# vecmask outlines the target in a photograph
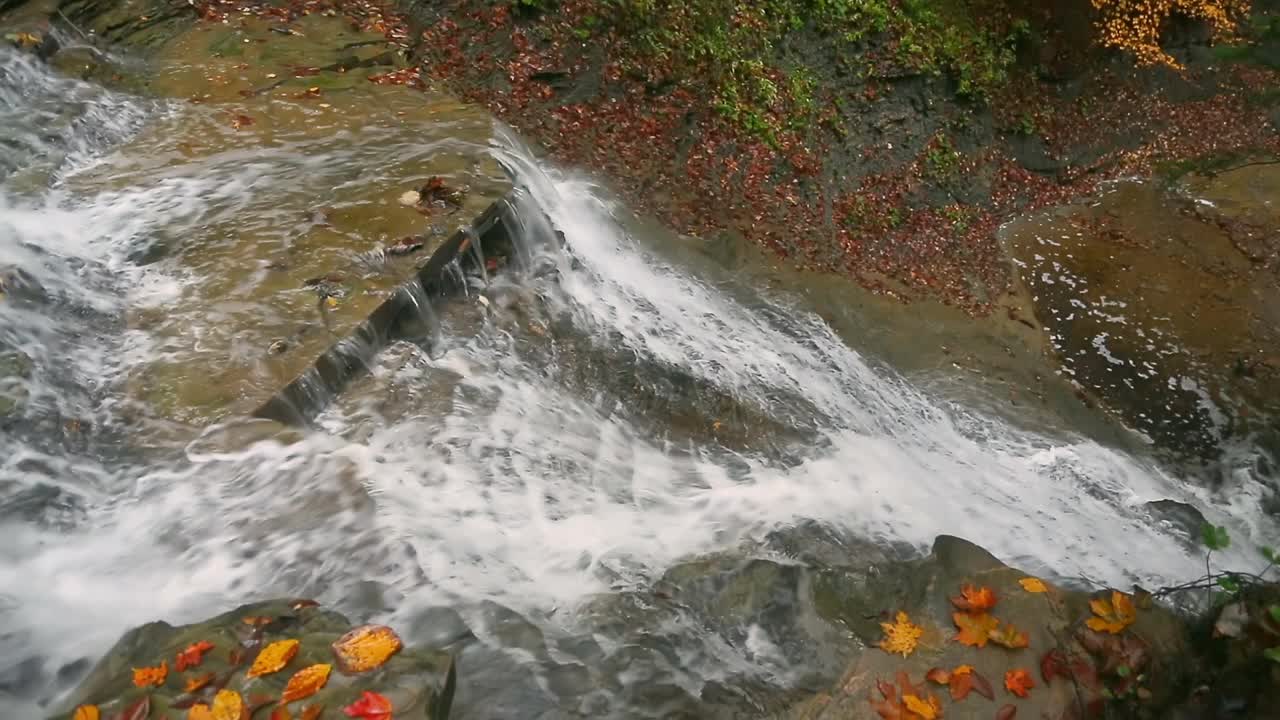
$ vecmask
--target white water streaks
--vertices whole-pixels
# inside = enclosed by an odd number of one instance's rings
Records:
[[[688,272],[644,237],[630,235],[614,216],[626,213],[595,185],[539,163],[510,134],[494,152],[517,175],[523,216],[558,273],[524,280],[556,320],[608,357],[624,357],[606,381],[587,387],[565,381],[582,357],[565,352],[532,357],[520,331],[483,323],[473,336],[456,338],[437,359],[415,354],[395,375],[400,384],[451,377],[446,402],[425,397],[409,411],[346,435],[351,420],[335,409],[323,421],[333,433],[313,432],[296,441],[225,442],[238,420],[189,444],[122,418],[118,378],[149,352],[146,330],[111,333],[108,319],[141,302],[140,289],[199,282],[216,267],[180,274],[152,267],[143,276],[114,249],[175,227],[198,238],[211,203],[266,228],[293,209],[256,196],[267,186],[222,175],[196,179],[139,161],[126,185],[69,196],[58,186],[0,207],[0,247],[9,261],[94,310],[85,332],[50,340],[61,317],[38,306],[0,305],[6,340],[33,355],[110,357],[108,363],[79,363],[72,380],[50,372],[44,386],[55,404],[73,398],[94,416],[113,448],[6,430],[0,504],[22,497],[54,498],[69,510],[50,519],[51,501],[0,516],[0,678],[19,678],[0,689],[20,718],[69,682],[56,676],[65,663],[102,652],[130,626],[157,619],[185,623],[257,598],[300,594],[358,609],[352,589],[373,580],[394,596],[393,621],[440,602],[464,609],[491,600],[548,627],[573,626],[573,609],[597,593],[652,577],[688,555],[729,548],[780,527],[814,519],[849,533],[926,548],[938,533],[958,534],[1031,571],[1124,585],[1190,577],[1202,562],[1140,507],[1162,497],[1193,500],[1241,539],[1271,531],[1256,505],[1219,510],[1210,494],[1190,488],[1146,462],[1086,441],[1054,441],[922,393],[904,378],[874,368],[809,310]],[[687,385],[724,396],[796,432],[782,457],[664,432],[665,417],[644,417],[632,382],[653,382],[645,367],[662,369]],[[358,175],[377,156],[346,152],[321,157]],[[241,170],[268,177],[288,157],[264,155]],[[226,320],[215,299],[206,315],[188,316],[194,331]],[[80,283],[75,268],[88,263],[102,282]],[[168,294],[147,290],[145,303],[162,307]],[[563,249],[551,251],[550,227],[563,234]],[[1243,566],[1247,556],[1232,550],[1221,561]],[[32,424],[44,416],[37,407],[18,422]],[[767,662],[765,638],[756,636],[756,652]]]

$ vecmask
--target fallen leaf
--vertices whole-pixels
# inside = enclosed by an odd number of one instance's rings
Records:
[[[148,695],[140,698],[125,709],[121,711],[115,716],[115,720],[147,720],[150,714],[150,696]]]
[[[1048,592],[1048,586],[1040,579],[1033,577],[1028,577],[1019,580],[1019,583],[1026,592],[1033,593],[1044,593]]]
[[[906,709],[918,716],[923,720],[935,720],[941,715],[941,706],[935,695],[929,695],[926,700],[913,695],[905,695],[903,698],[903,704]]]
[[[72,716],[72,720],[100,720],[100,713],[99,708],[95,705],[81,705],[75,709]]]
[[[1008,691],[1021,698],[1027,697],[1029,690],[1035,686],[1033,679],[1027,671],[1022,669],[1014,669],[1006,672],[1005,677],[1005,686]]]
[[[324,705],[312,704],[304,708],[301,715],[301,720],[315,720],[320,717],[324,709]]]
[[[959,631],[954,639],[963,644],[980,648],[986,646],[991,633],[999,626],[999,620],[985,613],[977,614],[953,613],[953,620]]]
[[[273,710],[270,716],[270,720],[293,720],[292,715],[289,709],[286,705],[280,705]]]
[[[994,691],[989,681],[981,674],[975,670],[969,673],[972,679],[972,689],[980,695],[990,700],[994,700]]]
[[[281,703],[286,703],[311,696],[326,685],[332,666],[328,664],[315,664],[298,671],[289,680],[281,696]]]
[[[160,665],[155,667],[133,668],[133,684],[137,687],[159,686],[164,684],[168,672],[167,661],[163,661]]]
[[[229,689],[223,689],[218,692],[214,698],[211,710],[213,720],[246,720],[249,714],[248,709],[239,693]]]
[[[192,706],[188,711],[186,720],[213,720],[212,712],[208,704],[203,703],[199,703]]]
[[[1017,711],[1017,707],[1012,704],[1007,704],[1000,708],[996,715],[996,720],[1012,720],[1016,717]]]
[[[277,672],[285,667],[297,653],[299,648],[299,641],[295,639],[287,639],[270,643],[259,652],[246,674],[246,678],[252,678]]]
[[[977,587],[970,584],[964,584],[961,589],[961,595],[951,597],[952,604],[962,611],[973,613],[982,613],[994,607],[997,602],[997,597],[993,590],[987,586]]]
[[[251,117],[243,114],[234,114],[231,121],[232,128],[238,130],[242,128],[253,124],[255,120]]]
[[[364,625],[346,633],[331,645],[339,670],[344,673],[359,673],[378,668],[388,661],[388,659],[402,648],[401,640],[392,628],[382,625]]]
[[[205,639],[196,643],[191,644],[181,651],[177,653],[175,661],[175,669],[179,672],[198,666],[202,663],[204,653],[214,648],[213,644]]]
[[[342,710],[347,716],[367,720],[389,720],[392,715],[392,702],[383,695],[365,690],[358,700],[347,706]]]
[[[949,671],[936,667],[929,670],[926,674],[926,679],[937,684],[945,685],[950,682],[951,674]]]
[[[214,679],[215,675],[212,671],[200,675],[188,677],[184,686],[184,692],[189,693],[197,692],[206,686]]]
[[[971,672],[965,673],[953,673],[950,678],[949,687],[951,698],[955,701],[960,701],[964,699],[972,689],[974,684],[973,680],[973,676]]]
[[[1094,615],[1086,621],[1087,626],[1095,631],[1116,634],[1121,632],[1136,620],[1136,611],[1129,595],[1113,589],[1110,599],[1104,598],[1097,598],[1090,601],[1090,607]]]
[[[1015,649],[1028,647],[1029,643],[1029,639],[1027,634],[1019,630],[1011,624],[1006,624],[991,632],[989,637],[990,641],[1010,649]]]
[[[907,612],[898,611],[895,623],[880,623],[886,635],[879,644],[880,648],[891,654],[900,654],[904,657],[908,656],[915,650],[918,640],[923,633],[923,629],[911,623]]]

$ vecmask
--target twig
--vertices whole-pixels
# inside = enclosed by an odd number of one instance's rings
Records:
[[[64,14],[60,8],[56,9],[56,11],[59,16],[73,29],[85,39],[92,42],[92,38],[82,30]]]

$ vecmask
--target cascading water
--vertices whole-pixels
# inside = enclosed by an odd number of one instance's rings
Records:
[[[540,269],[517,281],[497,276],[487,290],[493,309],[469,299],[444,315],[432,355],[402,345],[387,351],[372,375],[318,421],[326,431],[284,437],[266,424],[233,419],[196,439],[157,422],[142,423],[122,388],[132,368],[161,351],[148,332],[125,321],[130,311],[161,306],[217,267],[184,275],[165,265],[140,267],[128,257],[159,235],[183,235],[239,212],[242,222],[269,226],[285,215],[257,195],[289,180],[290,157],[228,157],[204,176],[185,175],[143,158],[125,159],[126,177],[84,175],[87,168],[147,122],[182,123],[182,112],[58,77],[7,50],[0,50],[7,183],[0,192],[0,262],[7,294],[0,306],[0,352],[17,359],[0,381],[17,408],[0,419],[0,700],[23,718],[66,687],[128,627],[152,620],[190,621],[254,598],[300,594],[399,623],[412,643],[416,618],[438,605],[454,607],[486,641],[503,644],[490,622],[495,604],[523,615],[549,636],[581,631],[574,611],[597,594],[647,581],[684,556],[738,547],[777,528],[812,520],[849,535],[925,548],[938,533],[959,534],[1028,569],[1119,584],[1188,577],[1201,561],[1141,509],[1143,501],[1200,494],[1141,459],[1083,440],[1035,434],[916,389],[908,379],[875,367],[797,300],[762,293],[708,267],[692,271],[666,249],[670,241],[629,232],[624,210],[589,182],[539,162],[504,132],[492,152],[515,176],[531,267]],[[53,143],[21,109],[55,100],[68,97],[90,121],[64,124]],[[1211,513],[1244,537],[1264,530],[1255,499],[1240,491],[1231,510]],[[345,164],[353,178],[377,161],[376,154],[316,149],[305,171]],[[192,317],[195,338],[228,322],[252,321],[214,306]],[[752,428],[730,443],[707,431],[719,412]],[[391,391],[402,396],[393,413],[367,407]],[[39,184],[15,168],[50,167]],[[717,657],[750,666],[748,655],[724,650]],[[358,591],[372,582],[387,606]]]

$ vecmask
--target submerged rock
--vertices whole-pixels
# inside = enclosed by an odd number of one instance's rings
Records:
[[[276,600],[245,605],[205,622],[176,627],[163,622],[150,623],[127,632],[50,717],[65,718],[80,704],[96,704],[106,717],[148,696],[153,717],[179,717],[195,703],[210,703],[221,688],[237,691],[251,708],[277,704],[288,681],[301,669],[320,663],[333,666],[326,683],[312,695],[288,703],[295,718],[306,705],[325,706],[325,715],[334,717],[369,690],[390,698],[396,717],[445,720],[449,717],[456,680],[452,655],[428,648],[402,649],[379,667],[360,673],[344,674],[332,644],[354,627],[340,614],[297,600]],[[279,671],[250,678],[246,675],[261,648],[280,640],[298,640],[298,651]],[[136,669],[161,667],[165,667],[154,686],[136,687]],[[196,665],[187,668],[178,654],[197,643],[209,643]],[[188,692],[188,687],[204,684]]]

